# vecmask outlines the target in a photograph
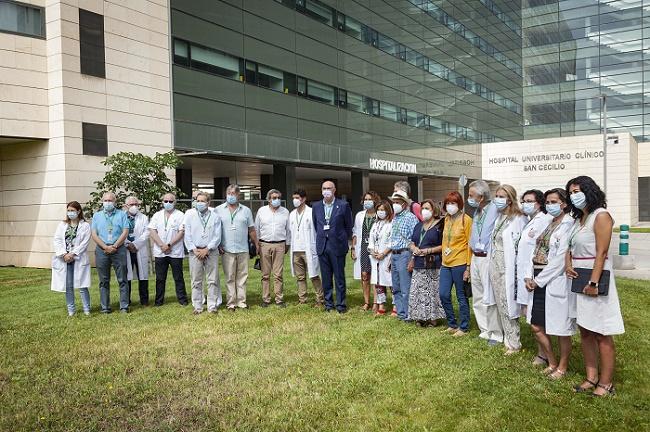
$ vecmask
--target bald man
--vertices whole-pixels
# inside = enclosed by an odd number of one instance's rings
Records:
[[[326,180],[322,185],[323,200],[314,203],[312,211],[312,218],[316,236],[316,249],[319,259],[326,312],[332,311],[334,307],[333,294],[333,276],[336,282],[336,310],[340,313],[347,312],[346,298],[345,263],[345,258],[349,250],[349,241],[352,235],[352,215],[348,202],[336,198],[336,188],[334,183]]]

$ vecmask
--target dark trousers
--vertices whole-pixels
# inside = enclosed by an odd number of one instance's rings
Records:
[[[184,306],[188,304],[187,296],[183,274],[183,258],[174,258],[166,256],[167,257],[155,257],[156,288],[155,305],[160,307],[164,302],[166,280],[169,266],[171,266],[172,274],[175,284],[176,296],[180,304]]]
[[[148,280],[138,280],[138,284],[140,304],[144,306],[149,304]],[[137,253],[129,252],[130,254],[132,269],[133,278],[134,280],[138,279],[139,269],[137,257]],[[128,281],[128,290],[129,306],[131,302],[132,281]]]
[[[329,241],[323,253],[319,255],[319,260],[321,271],[323,292],[326,310],[330,310],[334,308],[333,297],[333,276],[336,284],[336,310],[341,311],[346,310],[346,298],[345,263],[345,255],[339,256],[328,247]]]
[[[126,247],[121,245],[114,254],[107,255],[101,248],[97,247],[95,251],[96,263],[96,267],[99,278],[100,296],[100,304],[102,312],[107,313],[111,311],[110,302],[110,282],[111,266],[115,271],[116,277],[119,285],[120,299],[120,310],[128,310],[129,303],[128,300],[127,270],[126,259]]]

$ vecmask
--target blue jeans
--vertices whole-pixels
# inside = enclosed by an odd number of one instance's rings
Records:
[[[457,300],[459,304],[460,329],[465,332],[469,331],[470,315],[468,300],[465,296],[463,288],[464,283],[463,279],[463,275],[467,267],[466,265],[450,267],[442,266],[440,272],[439,287],[440,297],[447,319],[448,327],[454,328],[458,328],[454,311],[451,294],[452,284],[455,285]]]
[[[74,314],[76,311],[74,289],[74,262],[70,262],[72,263],[67,263],[66,276],[66,300],[68,312],[70,314]],[[83,311],[90,313],[90,300],[89,291],[87,287],[81,287],[79,289],[82,302]]]
[[[397,254],[391,254],[391,273],[392,283],[393,301],[396,307],[399,320],[408,320],[408,306],[411,283],[411,274],[407,269],[411,254],[407,251]]]
[[[108,255],[99,247],[95,249],[96,263],[96,267],[99,278],[100,300],[101,312],[106,313],[111,312],[110,301],[110,280],[111,266],[115,271],[116,277],[118,282],[120,294],[120,310],[128,311],[129,303],[129,295],[127,279],[126,247],[122,245],[114,254]]]

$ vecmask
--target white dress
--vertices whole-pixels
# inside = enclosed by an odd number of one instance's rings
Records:
[[[604,264],[604,270],[610,270],[610,282],[608,295],[593,297],[582,294],[577,294],[577,325],[591,331],[604,335],[615,335],[624,333],[624,328],[613,269],[612,260],[608,258]],[[609,212],[605,209],[599,207],[588,217],[583,227],[577,221],[571,233],[571,242],[572,264],[574,268],[593,268],[596,251],[596,240],[593,228],[596,216],[603,212]]]

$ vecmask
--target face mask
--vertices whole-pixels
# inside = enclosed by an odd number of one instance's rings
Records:
[[[166,211],[170,211],[174,209],[174,203],[163,203],[163,207]]]
[[[278,208],[281,204],[281,200],[278,198],[271,200],[271,206],[275,208]]]
[[[227,203],[231,205],[233,205],[237,203],[237,196],[233,195],[227,195],[226,200]]]
[[[402,205],[395,203],[393,203],[393,209],[395,214],[399,214],[403,210]]]
[[[300,207],[300,206],[302,203],[303,202],[299,199],[295,198],[293,200],[293,207],[296,208]]]
[[[71,220],[76,220],[78,217],[78,212],[76,211],[68,211],[67,213],[67,217]]]
[[[129,205],[128,211],[130,215],[134,216],[138,213],[139,209],[138,206],[134,205],[130,206]]]
[[[446,208],[447,213],[453,216],[457,213],[459,209],[457,205],[455,204],[447,204],[445,208]]]
[[[331,190],[327,189],[328,190],[323,190],[322,193],[323,197],[327,199],[331,198],[333,194]]]
[[[207,203],[203,202],[196,202],[195,207],[199,212],[203,212],[208,208]]]
[[[570,195],[570,198],[573,205],[577,208],[581,210],[585,208],[586,206],[586,197],[584,193],[580,191],[580,192],[575,193]]]
[[[363,206],[365,210],[369,210],[373,208],[374,208],[374,202],[371,200],[364,200]]]
[[[529,216],[533,215],[536,211],[536,208],[535,203],[529,202],[524,202],[522,206],[522,209],[525,214]]]
[[[506,208],[507,206],[507,198],[498,197],[494,197],[494,202],[498,210],[502,210]]]
[[[422,209],[421,212],[421,214],[424,220],[427,221],[431,219],[433,215],[433,214],[430,210],[426,209]]]
[[[562,212],[561,205],[560,203],[553,203],[551,204],[546,204],[545,209],[546,207],[546,211],[552,216],[555,217],[559,216]]]
[[[380,211],[377,211],[377,217],[382,220],[386,218],[386,211],[382,210],[378,210]]]
[[[475,199],[470,197],[467,201],[468,205],[469,205],[474,208],[477,208],[479,206],[480,202],[476,201]]]
[[[103,209],[106,211],[110,212],[114,210],[114,203],[111,201],[104,201],[103,204]]]

